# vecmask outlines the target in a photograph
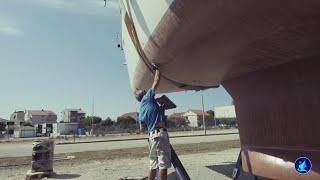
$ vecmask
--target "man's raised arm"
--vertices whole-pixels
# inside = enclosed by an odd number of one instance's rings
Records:
[[[157,68],[155,72],[154,83],[153,81],[152,89],[154,93],[155,93],[155,92],[157,89],[160,82],[160,72],[158,68]]]

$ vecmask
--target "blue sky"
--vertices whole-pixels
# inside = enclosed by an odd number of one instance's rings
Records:
[[[0,0],[0,90],[1,94],[0,103],[0,117],[8,119],[13,111],[29,109],[49,109],[55,111],[60,119],[61,111],[65,108],[83,108],[88,114],[92,114],[92,103],[94,98],[95,109],[95,115],[105,118],[109,116],[114,118],[126,112],[135,111],[138,105],[131,92],[124,58],[123,52],[116,47],[117,41],[117,35],[120,35],[120,16],[117,1],[108,2],[106,9],[102,0]],[[167,94],[179,107],[173,111],[184,111],[190,108],[201,108],[201,92],[180,92]],[[218,89],[204,91],[205,103],[205,110],[211,109],[215,106],[227,105],[231,104],[231,98],[222,87]]]

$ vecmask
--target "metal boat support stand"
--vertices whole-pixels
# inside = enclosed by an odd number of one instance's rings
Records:
[[[231,178],[232,176],[232,180],[238,180],[240,174],[242,170],[242,163],[241,154],[241,150],[240,150],[237,160],[236,164],[233,170],[232,174]],[[259,177],[252,175],[254,176],[254,180],[257,180],[258,178]]]
[[[172,146],[170,144],[171,152],[171,162],[175,169],[175,171],[177,175],[180,180],[191,180],[191,179],[185,169],[181,162]]]
[[[232,176],[232,180],[237,180],[240,174],[240,173],[242,166],[241,154],[241,150],[240,150],[236,164],[235,168],[233,169]]]
[[[177,175],[180,180],[191,180],[189,176],[181,162],[172,146],[170,144],[171,154],[171,162],[175,169],[175,171]],[[157,102],[161,105],[161,107],[165,110],[176,108],[176,105],[166,96],[164,95],[159,98],[157,98]]]

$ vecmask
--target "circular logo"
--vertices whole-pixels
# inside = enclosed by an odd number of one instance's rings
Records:
[[[302,174],[306,174],[311,170],[312,166],[311,161],[306,157],[298,157],[300,158],[296,159],[295,164],[295,168],[298,173]]]

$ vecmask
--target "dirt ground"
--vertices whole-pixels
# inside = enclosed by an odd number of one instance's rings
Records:
[[[77,158],[70,160],[58,161],[54,163],[54,171],[58,174],[49,179],[59,179],[100,180],[141,179],[146,179],[148,168],[148,164],[147,151],[141,148],[132,148],[134,149],[106,151],[87,152],[72,154]],[[188,144],[176,146],[175,148],[181,160],[192,179],[209,180],[215,179],[222,180],[231,178],[232,170],[238,154],[239,150],[237,147],[240,143],[237,141],[229,141],[222,143],[223,142],[208,144],[205,146],[202,144]],[[25,165],[23,166],[18,166],[4,167],[0,168],[0,180],[16,180],[25,179],[26,173],[30,168],[30,165]],[[14,163],[23,163],[28,164],[29,160],[27,156],[23,158],[1,159],[0,164],[5,165],[14,165]],[[173,180],[177,179],[172,167],[169,171],[169,180]],[[241,177],[241,179],[251,179],[251,177],[247,175]]]
[[[94,161],[109,160],[118,159],[133,158],[140,158],[148,156],[148,149],[146,145],[146,147],[122,148],[118,149],[104,150],[89,151],[68,153],[55,154],[54,159],[60,160],[55,162],[59,165],[70,164],[76,164],[84,162]],[[173,146],[176,152],[181,155],[185,154],[189,154],[211,152],[216,152],[221,151],[232,148],[238,148],[240,145],[239,140],[228,140],[230,141],[205,142],[196,143],[180,144],[174,144]],[[4,169],[10,167],[14,167],[26,165],[26,166],[30,165],[31,160],[31,156],[21,156],[17,157],[4,157],[0,158],[0,168]],[[68,156],[74,156],[75,158],[71,160],[61,160]]]
[[[118,160],[116,159],[110,160],[84,162],[79,163],[61,164],[55,164],[54,169],[57,175],[49,179],[60,179],[99,180],[141,179],[146,179],[146,176],[148,168],[148,158],[144,157],[145,158],[127,158]],[[238,148],[234,148],[218,152],[181,155],[180,158],[191,178],[191,179],[208,180],[212,180],[216,179],[218,180],[231,179],[232,169],[236,160],[239,150]],[[27,171],[29,169],[28,165],[23,167],[6,169],[7,170],[0,170],[0,175],[1,179],[10,180],[17,180],[24,179]],[[173,180],[177,179],[173,168],[169,168],[169,180]],[[241,176],[241,179],[252,179],[249,175]]]

